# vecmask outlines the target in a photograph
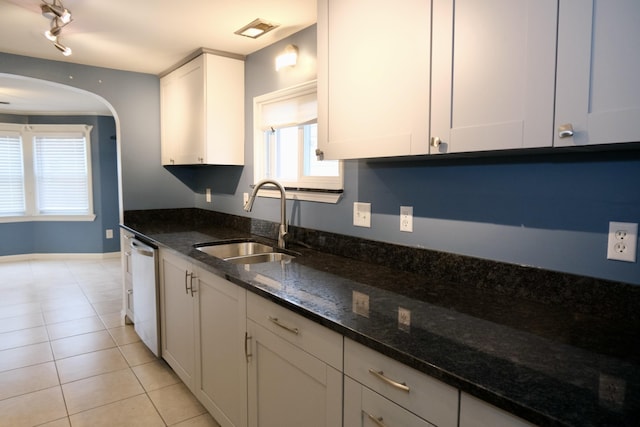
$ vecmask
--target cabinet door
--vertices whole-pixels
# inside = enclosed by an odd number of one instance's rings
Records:
[[[640,3],[636,0],[602,0],[596,1],[564,0],[560,3],[559,24],[556,117],[556,132],[554,144],[558,146],[576,146],[640,141],[640,50],[637,45],[640,38]],[[574,135],[560,138],[559,127],[568,124],[573,127]]]
[[[204,156],[204,104],[205,100],[204,85],[204,60],[202,55],[193,60],[162,78],[160,82],[161,94],[161,148],[163,165],[173,165],[202,163]]]
[[[243,427],[247,425],[247,367],[245,355],[246,307],[246,293],[244,289],[206,271],[198,270],[198,323],[199,327],[197,352],[199,356],[198,368],[197,397],[220,424],[224,427],[230,426]]]
[[[326,159],[366,158],[424,154],[428,153],[429,119],[430,27],[431,18],[430,0],[404,0],[396,3],[383,0],[318,0],[318,144]]]
[[[181,258],[162,250],[160,252],[159,265],[161,297],[161,335],[162,356],[189,388],[193,389],[194,385],[195,361],[195,319],[194,298],[188,287],[191,283],[191,277],[187,274],[193,271],[190,264]]]
[[[345,395],[344,404],[344,425],[351,427],[380,427],[381,425],[390,427],[394,426],[413,427],[432,427],[434,426],[412,413],[404,409],[393,402],[376,393],[350,378],[345,376],[344,381],[344,391]]]
[[[131,262],[131,250],[129,246],[130,239],[134,237],[134,235],[123,230],[121,230],[121,264],[123,279],[123,301],[125,316],[125,322],[129,323],[133,321],[134,318],[133,313],[133,292]]]
[[[251,344],[251,354],[249,360],[249,427],[334,427],[342,425],[342,373],[252,321],[248,319],[248,328]]]
[[[552,140],[556,44],[557,0],[433,0],[433,41],[431,149],[432,154],[551,146]]]
[[[460,418],[459,427],[492,427],[496,426],[507,427],[534,427],[534,425],[472,396],[465,393],[461,393],[460,410]]]
[[[206,95],[205,106],[206,115],[203,123],[205,143],[204,156],[204,162],[209,164],[244,165],[244,61],[238,59],[209,54],[204,54],[205,64],[205,83],[203,91]]]

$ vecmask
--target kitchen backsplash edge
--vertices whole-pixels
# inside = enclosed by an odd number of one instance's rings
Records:
[[[431,250],[381,242],[345,235],[293,226],[289,226],[290,245],[301,244],[319,251],[425,276],[435,281],[453,283],[462,288],[469,286],[508,297],[517,297],[544,304],[563,307],[573,312],[609,319],[636,322],[640,321],[640,286],[630,284],[483,259]],[[215,225],[225,227],[254,235],[272,239],[277,235],[278,223],[195,208],[172,209],[132,210],[124,212],[124,224],[135,230],[138,223],[147,229],[151,226],[157,233],[183,231]]]

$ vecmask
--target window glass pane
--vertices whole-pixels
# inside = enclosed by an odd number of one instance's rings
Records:
[[[0,216],[21,215],[25,215],[25,201],[24,180],[23,159],[21,137],[17,136],[0,135]]]
[[[302,190],[343,190],[342,161],[318,160],[316,153],[318,142],[316,81],[311,81],[306,83],[259,96],[254,98],[254,112],[256,136],[254,143],[254,181],[266,178],[278,179],[286,188]]]
[[[40,214],[75,214],[80,215],[89,214],[89,182],[87,162],[87,149],[84,137],[38,137],[34,138],[34,163],[38,210]]]
[[[297,126],[295,127],[288,127],[275,130],[276,139],[275,144],[276,155],[275,156],[275,178],[282,180],[297,180],[298,176],[298,147],[299,131]]]
[[[318,160],[316,155],[317,143],[317,124],[304,125],[304,176],[339,176],[339,161],[335,160]]]

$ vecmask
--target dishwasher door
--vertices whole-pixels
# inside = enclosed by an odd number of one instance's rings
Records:
[[[154,354],[159,357],[160,353],[159,332],[159,299],[157,279],[157,250],[134,238],[130,242],[131,251],[133,306],[133,319],[135,331],[141,339]]]

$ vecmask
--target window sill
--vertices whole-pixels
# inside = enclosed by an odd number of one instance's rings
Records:
[[[0,216],[0,223],[32,222],[41,222],[45,221],[52,222],[85,222],[94,221],[96,217],[96,214],[90,214],[88,215],[41,215],[27,216],[29,215],[21,216]]]
[[[317,191],[294,190],[286,189],[286,198],[292,200],[298,200],[315,202],[337,204],[344,194],[341,192],[332,192],[319,190]],[[258,192],[258,197],[276,198],[280,198],[280,191],[268,189],[260,189]]]

